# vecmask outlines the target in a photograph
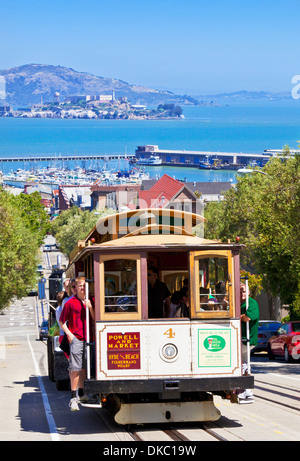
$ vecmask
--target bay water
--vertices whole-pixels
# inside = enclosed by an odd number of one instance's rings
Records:
[[[300,137],[300,100],[289,101],[269,101],[230,103],[215,107],[201,107],[183,106],[183,113],[186,118],[177,120],[112,120],[0,118],[0,169],[6,173],[17,168],[31,169],[32,165],[25,158],[44,154],[51,156],[53,160],[48,165],[59,165],[59,155],[94,154],[133,154],[138,145],[157,145],[161,149],[226,152],[262,153],[264,149],[281,149],[285,144],[292,148],[297,148]],[[235,181],[236,171],[205,171],[187,167],[157,166],[148,168],[151,177],[159,177],[166,173],[179,179],[190,181]],[[85,162],[84,166],[81,161],[72,162],[68,167],[85,166],[90,168],[125,169],[130,168],[129,161],[122,160],[106,162]],[[22,156],[25,160],[20,163],[1,163],[1,158]],[[46,161],[38,166],[47,166]]]

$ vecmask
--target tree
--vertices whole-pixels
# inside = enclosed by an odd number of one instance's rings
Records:
[[[206,229],[206,238],[220,238],[221,240],[234,239],[238,236],[240,242],[246,245],[241,254],[242,265],[249,270],[262,275],[265,288],[275,297],[279,296],[282,302],[290,305],[290,318],[300,318],[300,248],[299,244],[300,232],[300,156],[296,155],[292,157],[276,158],[268,162],[262,170],[238,178],[237,185],[225,194],[224,202],[210,204],[207,208],[205,216],[207,220]]]
[[[31,232],[36,236],[38,246],[41,246],[46,233],[50,231],[51,227],[48,215],[44,207],[41,203],[41,198],[38,192],[35,192],[31,194],[21,194],[15,197],[12,195],[11,200],[15,207],[19,209],[21,213],[22,218],[28,229]]]
[[[60,245],[61,251],[68,257],[77,244],[78,240],[84,239],[94,226],[99,218],[107,214],[111,214],[114,210],[107,210],[95,214],[94,212],[84,211],[76,206],[62,212],[52,223],[52,233],[56,238]]]
[[[37,281],[37,274],[36,270],[38,262],[38,253],[42,234],[47,226],[43,216],[44,209],[40,202],[36,202],[36,197],[25,196],[22,194],[16,197],[4,191],[0,191],[0,296],[0,310],[4,309],[14,297],[20,298],[26,295],[27,291],[32,288]],[[37,217],[41,215],[41,220]]]

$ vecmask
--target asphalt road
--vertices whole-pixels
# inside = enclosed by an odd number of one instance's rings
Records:
[[[47,375],[47,350],[45,341],[40,341],[38,327],[42,317],[41,303],[34,297],[27,297],[12,303],[10,307],[0,314],[0,380],[1,384],[0,401],[1,416],[0,421],[0,441],[94,441],[108,443],[132,441],[132,437],[124,428],[120,428],[105,411],[83,408],[78,412],[70,412],[68,407],[70,391],[57,391],[54,383],[50,381]],[[260,354],[252,359],[252,371],[255,377],[255,402],[251,405],[236,405],[215,397],[215,403],[223,415],[214,427],[227,440],[244,440],[291,441],[300,440],[300,363],[286,363],[281,359],[270,362],[265,354]],[[150,440],[166,440],[166,434],[159,429],[151,427],[142,431],[143,436]],[[202,436],[198,428],[193,426],[180,429],[188,440],[199,441]],[[57,251],[51,254],[52,264],[56,263]]]
[[[0,423],[0,441],[32,441],[68,440],[117,442],[131,440],[130,435],[113,423],[111,418],[101,410],[81,408],[80,412],[70,412],[68,406],[70,395],[69,391],[57,391],[54,383],[50,381],[47,375],[47,365],[46,342],[38,339],[39,335],[37,326],[36,301],[35,297],[28,297],[13,303],[0,317],[0,380],[1,384],[0,401],[1,414]],[[253,405],[235,405],[217,398],[215,402],[223,415],[217,425],[230,440],[266,440],[283,441],[300,440],[300,363],[285,364],[281,359],[269,362],[265,354],[261,354],[253,359],[252,365],[256,386],[255,392],[256,398]],[[199,440],[199,434],[196,430],[191,428],[188,433],[192,440]],[[155,430],[151,436],[153,441],[162,436]]]

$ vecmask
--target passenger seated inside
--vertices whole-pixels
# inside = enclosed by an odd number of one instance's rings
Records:
[[[169,317],[171,309],[170,300],[171,294],[169,290],[164,282],[159,281],[158,276],[158,271],[156,267],[152,266],[147,269],[148,287],[148,318],[158,318]]]
[[[174,317],[177,318],[185,317],[189,318],[190,317],[189,308],[189,289],[186,287],[181,289],[179,293],[180,303],[177,308]]]
[[[105,290],[105,313],[126,312],[137,312],[137,279],[136,262],[132,260],[122,259],[105,261],[104,264]]]
[[[176,311],[180,304],[180,291],[175,291],[172,295],[170,299],[170,308],[171,306],[170,313],[170,318],[174,318],[175,316]]]
[[[225,281],[221,281],[217,283],[216,282],[215,291],[216,291],[217,305],[218,310],[228,310],[229,308],[229,304],[228,300],[225,299],[226,295],[226,283]]]
[[[215,310],[219,309],[217,307],[217,300],[214,296],[210,294],[208,297],[208,310]]]
[[[209,289],[204,287],[200,287],[200,311],[204,311],[208,310],[209,306],[208,305]]]

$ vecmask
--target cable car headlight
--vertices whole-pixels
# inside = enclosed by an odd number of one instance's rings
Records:
[[[170,360],[174,359],[177,355],[178,354],[178,350],[176,346],[173,344],[165,344],[162,349],[162,353],[163,357]]]

